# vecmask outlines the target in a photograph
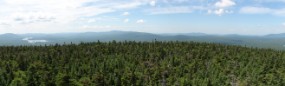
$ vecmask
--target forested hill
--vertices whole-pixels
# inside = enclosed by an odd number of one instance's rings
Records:
[[[113,40],[120,41],[146,41],[151,42],[155,40],[153,39],[156,39],[160,41],[192,41],[199,42],[218,43],[230,45],[239,45],[243,46],[245,45],[249,47],[268,48],[270,48],[278,50],[285,50],[285,34],[273,34],[262,36],[255,36],[239,35],[235,34],[223,35],[216,35],[200,33],[178,33],[158,34],[141,32],[121,31],[111,31],[107,32],[96,32],[74,33],[68,33],[46,34],[37,33],[23,34],[14,34],[10,33],[4,34],[0,34],[0,46],[11,46],[30,45],[32,46],[50,44],[57,44],[55,43],[61,44],[73,42],[75,44],[77,44],[81,42],[93,42],[99,40],[103,42],[108,42]]]
[[[189,42],[161,42],[157,41],[153,42],[114,42],[104,43],[100,42],[63,45],[43,46],[19,46],[15,47],[11,46],[6,46],[0,47],[0,86],[37,86],[41,85],[52,86],[107,86],[129,86],[136,85],[147,86],[145,85],[156,86],[158,85],[167,86],[177,85],[182,86],[227,86],[231,85],[246,86],[254,86],[258,85],[273,86],[285,86],[285,52],[268,49],[263,49],[249,48],[237,46],[229,46],[217,44]]]

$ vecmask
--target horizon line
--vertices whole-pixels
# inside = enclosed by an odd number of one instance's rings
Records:
[[[112,32],[131,32],[146,33],[158,35],[181,35],[190,34],[188,35],[195,34],[202,34],[207,35],[222,36],[236,35],[241,36],[266,36],[270,35],[285,34],[283,33],[278,33],[264,34],[260,35],[254,34],[240,34],[236,33],[220,34],[207,33],[201,32],[189,32],[181,33],[183,32],[174,33],[166,32],[168,33],[163,32],[165,33],[158,33],[160,32],[156,33],[150,32],[136,31],[132,31],[116,30],[112,30],[108,31],[96,31],[98,32],[94,31],[78,32],[63,32],[47,33],[36,32],[34,33],[0,33],[0,35],[11,34],[19,35],[30,34],[46,34],[46,35],[50,34],[48,35],[53,34],[69,34],[84,33],[97,33]]]

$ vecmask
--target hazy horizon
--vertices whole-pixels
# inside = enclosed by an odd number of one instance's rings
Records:
[[[93,32],[124,31],[130,31],[152,33],[158,34],[169,33],[201,33],[221,35],[231,34],[246,35],[261,35],[285,33],[285,0],[50,0],[46,1],[34,0],[0,0],[0,34],[11,33],[17,34],[34,33],[70,33]]]
[[[39,33],[41,32],[35,33],[0,33],[0,35],[11,34],[21,35],[30,34],[44,34],[48,35],[57,34],[70,34],[85,33],[105,33],[118,31],[121,32],[131,32],[146,33],[160,35],[174,35],[172,36],[179,35],[186,35],[184,34],[193,35],[201,34],[208,35],[218,36],[221,35],[219,36],[233,35],[248,36],[264,36],[278,34],[284,34],[282,33],[263,34],[256,34],[258,35],[254,34],[234,34],[236,33],[230,34],[226,34],[228,33],[222,34],[213,34],[209,33],[195,32],[186,32],[182,33],[184,32],[173,33],[169,32],[170,33],[155,33],[149,32],[133,31],[127,31],[115,30],[112,30],[108,31],[103,31],[97,32],[93,31],[79,32],[63,32],[47,33]]]

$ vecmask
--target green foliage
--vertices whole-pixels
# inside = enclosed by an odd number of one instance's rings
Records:
[[[25,81],[23,79],[19,78],[14,78],[11,83],[10,86],[27,86]]]
[[[250,86],[260,85],[271,86],[285,86],[285,52],[276,50],[266,49],[249,48],[237,46],[232,46],[208,43],[184,42],[162,42],[158,41],[150,42],[136,42],[132,41],[118,42],[114,41],[110,42],[101,42],[99,41],[94,43],[86,43],[63,45],[58,44],[49,46],[4,46],[0,47],[0,86],[105,86],[103,85],[110,86],[134,86],[138,85],[147,86],[165,85],[196,86],[223,86],[227,85]]]

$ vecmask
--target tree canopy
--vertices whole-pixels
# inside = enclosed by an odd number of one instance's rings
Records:
[[[100,86],[104,85],[111,86],[140,85],[144,86],[147,85],[154,86],[159,85],[166,86],[170,85],[191,86],[203,86],[207,85],[220,86],[229,85],[250,86],[254,85],[285,86],[285,52],[269,49],[248,48],[240,46],[233,46],[209,43],[185,42],[172,41],[166,42],[157,41],[151,42],[138,42],[130,41],[118,42],[114,41],[110,42],[102,42],[101,41],[88,43],[55,45],[43,46],[4,46],[0,47],[0,86],[55,86]]]

